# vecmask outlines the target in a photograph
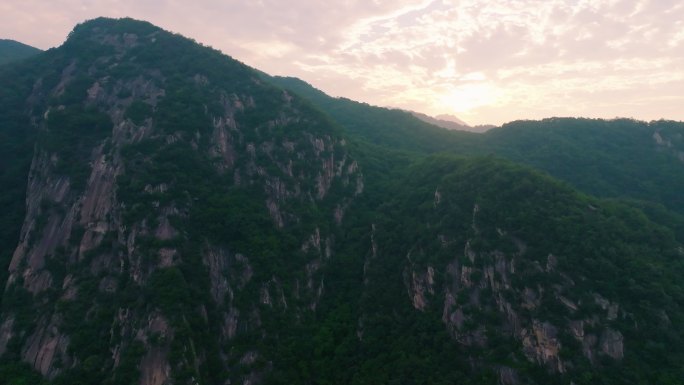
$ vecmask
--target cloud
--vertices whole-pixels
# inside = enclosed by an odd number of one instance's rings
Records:
[[[60,44],[75,23],[99,16],[140,18],[195,39],[269,73],[298,76],[329,93],[380,105],[392,105],[436,114],[457,113],[471,123],[499,123],[518,118],[537,118],[556,115],[576,115],[600,117],[630,116],[645,119],[665,117],[684,120],[684,98],[681,92],[684,74],[684,4],[677,0],[386,0],[363,1],[265,0],[243,1],[198,0],[191,2],[176,0],[102,0],[97,2],[84,0],[7,0],[0,4],[0,35],[44,48]]]

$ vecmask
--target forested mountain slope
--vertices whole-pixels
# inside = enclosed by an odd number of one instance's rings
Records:
[[[459,159],[432,157],[413,165],[387,189],[393,193],[374,215],[369,253],[364,266],[365,284],[369,293],[363,296],[364,325],[373,325],[380,336],[390,319],[412,319],[406,323],[430,330],[426,321],[439,319],[462,350],[458,354],[469,357],[469,362],[488,362],[494,370],[472,383],[514,383],[513,377],[522,383],[637,383],[644,380],[655,383],[678,383],[683,372],[668,366],[682,360],[681,337],[675,325],[683,321],[681,280],[684,254],[670,229],[650,222],[642,213],[622,204],[588,197],[559,182],[531,170],[489,158]],[[394,334],[396,341],[387,337],[382,342],[437,359],[443,354],[431,349],[446,349],[433,340],[405,340]],[[397,304],[404,302],[404,314]],[[562,374],[557,379],[547,373]]]
[[[684,213],[684,196],[678,192],[684,191],[684,123],[671,121],[655,121],[649,123],[627,119],[606,120],[592,119],[563,119],[556,118],[539,121],[522,121],[510,123],[484,134],[494,153],[512,160],[522,162],[543,170],[554,176],[568,181],[581,190],[591,194],[607,197],[626,197],[659,203],[679,213]]]
[[[142,21],[100,18],[77,26],[63,46],[0,69],[0,79],[9,86],[1,89],[0,121],[3,203],[1,254],[6,271],[0,314],[0,383],[101,384],[453,384],[588,384],[679,383],[684,365],[682,262],[684,252],[666,211],[655,223],[641,209],[588,196],[543,173],[493,157],[427,156],[440,150],[472,155],[497,149],[480,135],[448,132],[414,119],[402,126],[409,115],[344,101],[319,106],[273,84],[262,74],[216,51]],[[677,156],[677,128],[658,131],[662,156]],[[515,142],[495,129],[491,141]],[[518,146],[503,155],[534,154]]]

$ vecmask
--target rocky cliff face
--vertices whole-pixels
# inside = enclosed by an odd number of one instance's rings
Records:
[[[94,378],[139,379],[140,384],[194,383],[197,379],[223,374],[206,374],[210,359],[228,367],[245,367],[244,383],[253,383],[266,368],[253,365],[262,354],[257,348],[236,349],[231,341],[240,333],[263,334],[261,308],[288,309],[295,312],[314,312],[325,285],[321,268],[334,253],[334,238],[329,230],[343,221],[345,209],[363,189],[362,171],[348,153],[345,140],[326,121],[286,92],[261,83],[253,71],[215,53],[198,48],[195,53],[221,63],[218,68],[200,64],[186,66],[182,75],[155,66],[159,60],[173,60],[167,46],[189,42],[150,26],[133,23],[135,32],[122,32],[117,22],[98,20],[78,27],[67,43],[50,57],[59,68],[59,79],[36,78],[27,106],[31,119],[46,140],[37,144],[28,179],[25,219],[20,239],[11,261],[5,295],[26,298],[23,309],[6,308],[1,315],[0,355],[12,344],[18,355],[47,378],[85,370]],[[281,255],[262,255],[276,250],[255,245],[288,234],[290,244],[276,248]],[[241,79],[235,82],[210,79],[206,71],[221,69]],[[275,268],[274,258],[289,259],[295,268],[284,273]],[[135,298],[139,296],[148,298],[145,304]],[[206,339],[219,337],[206,347]],[[252,214],[259,224],[249,223]]]

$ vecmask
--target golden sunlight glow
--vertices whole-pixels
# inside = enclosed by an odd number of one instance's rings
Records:
[[[436,110],[442,110],[448,113],[464,113],[481,106],[492,105],[496,104],[500,93],[495,87],[488,83],[472,83],[454,87],[445,93],[441,95],[437,102]]]

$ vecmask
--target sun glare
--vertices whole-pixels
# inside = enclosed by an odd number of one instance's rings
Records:
[[[495,104],[498,92],[494,86],[486,83],[480,83],[476,84],[466,84],[454,87],[442,94],[438,101],[438,110],[443,110],[450,113],[465,113],[478,107]]]

